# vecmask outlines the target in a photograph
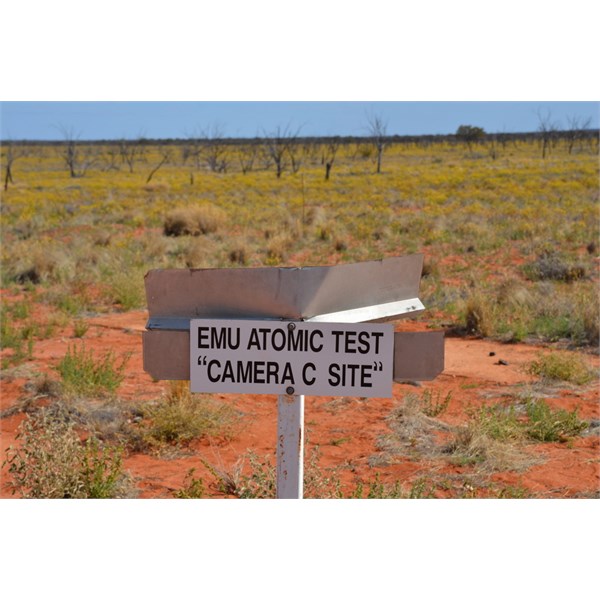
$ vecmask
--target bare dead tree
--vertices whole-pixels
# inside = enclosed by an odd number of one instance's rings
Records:
[[[495,161],[497,158],[497,135],[493,133],[490,137],[490,154],[491,158]]]
[[[320,141],[310,140],[305,140],[302,145],[302,149],[304,158],[311,164],[318,164],[319,158],[319,153],[321,145]]]
[[[157,165],[152,170],[148,176],[146,180],[146,185],[150,182],[155,173],[170,159],[171,153],[171,149],[165,149],[161,151],[161,159]]]
[[[74,136],[71,130],[67,130],[65,129],[63,133],[66,144],[63,150],[63,157],[69,170],[71,179],[77,177],[76,168],[78,161],[78,151]]]
[[[498,141],[502,146],[502,150],[506,150],[506,146],[508,141],[508,137],[509,137],[506,131],[506,127],[504,126],[503,125],[502,131],[498,133],[496,137],[497,137]]]
[[[224,135],[224,128],[219,124],[214,124],[201,131],[200,136],[202,141],[201,148],[201,152],[209,168],[213,172],[226,172],[228,164],[227,157],[227,148],[223,141]]]
[[[103,170],[108,171],[115,171],[121,169],[117,163],[121,155],[120,154],[119,146],[114,144],[109,144],[106,148],[103,153],[103,158],[102,162],[104,163]]]
[[[590,127],[592,121],[591,117],[585,118],[577,116],[567,116],[567,128],[565,131],[565,135],[567,143],[568,153],[571,154],[575,143],[582,140],[585,136],[586,132]]]
[[[371,139],[371,143],[377,153],[376,164],[377,164],[376,171],[377,175],[381,173],[381,166],[383,153],[386,145],[387,128],[387,124],[380,115],[371,114],[367,116],[367,128]]]
[[[277,179],[280,178],[287,165],[286,159],[289,155],[289,146],[294,143],[298,136],[299,130],[292,130],[288,124],[285,128],[278,126],[275,131],[269,134],[264,131],[264,145],[263,149],[266,159],[275,165]]]
[[[200,152],[199,143],[197,139],[193,138],[189,138],[181,147],[181,152],[182,164],[185,166],[189,160],[193,161],[193,166],[197,171],[200,166]]]
[[[130,174],[134,172],[134,165],[137,158],[139,158],[142,153],[141,137],[136,140],[128,140],[122,139],[119,143],[119,150],[122,162],[128,166]]]
[[[4,158],[5,168],[4,187],[4,191],[8,191],[8,183],[14,184],[12,169],[14,162],[18,159],[27,155],[28,153],[24,147],[20,146],[14,146],[12,142],[9,141],[4,144],[6,148],[6,153]]]
[[[302,165],[303,161],[303,148],[293,139],[288,146],[287,151],[290,158],[290,165],[291,169],[294,174],[298,172]]]
[[[236,147],[236,151],[239,163],[243,174],[245,174],[252,171],[258,152],[258,148],[256,144],[251,143],[249,144],[242,144]]]
[[[552,119],[550,111],[543,113],[541,109],[538,108],[535,113],[538,118],[538,131],[540,135],[542,147],[542,158],[545,159],[552,140],[555,136],[558,126]]]
[[[97,154],[88,148],[84,150],[78,142],[79,135],[76,135],[72,129],[62,126],[59,127],[63,135],[65,142],[61,149],[62,157],[66,164],[71,178],[83,177],[87,171],[93,164],[97,162],[98,158]]]
[[[198,138],[198,134],[193,132],[186,132],[186,140],[181,148],[181,155],[182,163],[185,167],[189,160],[191,163],[189,175],[190,179],[190,185],[194,185],[194,170],[198,171],[200,168],[201,152],[200,145],[200,141]]]
[[[337,152],[339,148],[339,140],[330,140],[325,146],[323,156],[323,161],[325,165],[325,180],[329,180],[330,175]]]

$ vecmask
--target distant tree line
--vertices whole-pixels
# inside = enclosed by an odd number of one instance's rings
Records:
[[[388,135],[386,122],[378,115],[367,116],[367,134],[363,136],[301,136],[299,130],[285,125],[252,138],[226,137],[223,126],[217,125],[190,133],[184,138],[152,139],[141,136],[136,139],[104,140],[81,140],[71,129],[61,128],[63,140],[41,141],[10,140],[2,142],[4,159],[4,191],[13,183],[13,164],[36,147],[56,148],[72,178],[83,177],[92,166],[106,171],[126,169],[132,174],[143,166],[147,174],[146,183],[150,182],[157,171],[164,165],[176,160],[176,148],[179,152],[179,164],[189,169],[190,184],[194,184],[194,174],[204,168],[216,173],[225,173],[233,167],[245,174],[254,170],[273,170],[278,179],[286,171],[297,173],[305,163],[322,165],[324,179],[329,180],[340,148],[344,147],[353,158],[373,160],[376,174],[382,173],[385,150],[393,145],[426,147],[435,144],[463,145],[471,155],[476,148],[484,148],[492,159],[496,160],[500,147],[505,151],[507,146],[536,142],[544,159],[560,144],[564,145],[570,155],[576,147],[582,148],[586,145],[597,152],[600,130],[590,128],[591,118],[567,117],[567,127],[560,127],[549,114],[537,111],[538,127],[536,132],[506,133],[487,133],[481,126],[461,124],[454,134],[424,135]],[[149,147],[159,148],[159,157],[149,164]]]
[[[202,138],[142,138],[138,139],[129,139],[77,140],[78,144],[88,146],[100,146],[117,145],[125,147],[136,146],[136,147],[179,146],[191,142],[202,143]],[[427,146],[443,142],[451,144],[463,143],[459,136],[455,134],[389,135],[381,137],[386,146],[393,145],[402,145]],[[333,142],[346,146],[354,144],[363,144],[369,141],[370,136],[297,136],[293,143],[302,144],[315,144],[320,145]],[[539,131],[534,132],[496,133],[485,132],[483,137],[480,141],[485,144],[493,139],[509,143],[538,141],[543,138],[543,133]],[[600,133],[600,129],[579,128],[574,130],[564,129],[558,129],[552,130],[552,137],[558,142],[571,140],[574,132],[577,132],[577,139],[595,142]],[[61,147],[68,143],[64,140],[5,140],[0,142],[4,146],[10,145],[17,146],[36,146]],[[268,137],[256,136],[251,138],[233,137],[224,137],[219,141],[223,146],[234,146],[243,144],[252,145],[264,145]]]

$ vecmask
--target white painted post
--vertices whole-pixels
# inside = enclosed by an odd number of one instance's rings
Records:
[[[277,499],[302,499],[303,495],[304,413],[304,395],[278,395],[277,480]]]

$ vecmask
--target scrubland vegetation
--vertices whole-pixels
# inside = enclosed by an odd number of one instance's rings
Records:
[[[164,146],[131,144],[133,157],[119,151],[120,144],[81,146],[78,152],[94,156],[83,176],[71,177],[60,145],[29,146],[12,166],[12,179],[2,199],[2,286],[24,292],[24,315],[33,302],[46,304],[58,319],[93,312],[144,307],[143,276],[149,268],[188,267],[199,268],[274,265],[315,265],[358,261],[422,251],[427,256],[423,293],[429,311],[473,334],[517,341],[533,336],[547,340],[568,338],[575,344],[594,344],[599,336],[596,282],[599,235],[597,142],[591,140],[569,152],[566,143],[559,143],[544,160],[537,141],[513,141],[494,148],[494,160],[487,145],[474,145],[471,151],[462,143],[395,144],[386,147],[381,174],[374,173],[375,148],[365,142],[339,145],[328,181],[325,177],[326,144],[296,142],[294,169],[286,158],[287,169],[277,178],[270,159],[260,154],[260,146],[220,146],[221,170],[210,170],[211,158],[195,160],[189,144],[168,146],[168,158],[147,184],[147,176],[164,158]],[[25,353],[27,344],[45,331],[13,332],[5,319],[2,326],[11,345]],[[238,154],[256,152],[252,169],[243,173]]]
[[[490,338],[501,341],[554,344],[583,353],[597,351],[599,342],[598,251],[600,240],[598,138],[541,140],[528,136],[505,140],[413,140],[386,144],[382,155],[368,139],[349,142],[298,140],[279,155],[276,147],[209,139],[166,144],[127,142],[3,145],[3,162],[11,151],[11,170],[1,202],[2,368],[5,373],[32,359],[36,343],[71,325],[80,341],[57,363],[54,384],[45,383],[19,408],[30,415],[22,424],[20,449],[10,451],[10,468],[21,494],[33,497],[96,497],[128,495],[120,454],[132,449],[156,452],[165,447],[179,447],[204,435],[233,436],[241,416],[208,398],[197,399],[176,386],[164,397],[133,413],[117,399],[128,357],[93,354],[85,348],[86,320],[91,315],[144,308],[143,278],[148,269],[319,265],[352,262],[420,252],[426,256],[420,295],[427,309],[422,319],[453,334]],[[517,409],[474,413],[465,428],[451,430],[441,419],[451,397],[429,393],[406,398],[402,410],[390,418],[394,433],[380,444],[388,457],[407,445],[462,463],[497,468],[510,464],[505,442],[518,440],[517,453],[531,440],[569,439],[583,430],[575,414],[555,414],[538,401],[520,402]],[[190,474],[178,497],[201,497],[215,487],[242,498],[273,494],[272,465],[252,455],[232,475],[211,465],[212,484]],[[537,377],[583,385],[596,377],[570,354],[541,357],[529,370]],[[435,492],[432,482],[390,488],[376,480],[362,483],[346,495],[357,497],[425,497]],[[336,497],[342,493],[334,477],[319,472],[314,459],[307,469],[308,495]],[[49,420],[49,407],[30,409],[33,396],[67,408],[60,419]],[[433,429],[450,436],[443,447],[430,441]]]

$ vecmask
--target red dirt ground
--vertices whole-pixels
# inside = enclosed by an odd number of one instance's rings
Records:
[[[525,489],[530,497],[596,497],[600,489],[600,455],[598,434],[578,437],[568,443],[529,444],[527,451],[541,460],[524,472],[507,471],[491,474],[487,480],[487,494],[475,491],[466,481],[470,475],[476,475],[472,467],[455,466],[440,460],[421,461],[398,456],[389,464],[372,467],[368,462],[379,453],[378,438],[390,432],[386,419],[394,407],[401,405],[404,394],[430,389],[443,396],[452,391],[451,402],[441,418],[448,424],[455,425],[466,422],[466,410],[502,399],[512,385],[535,381],[524,369],[538,355],[541,348],[522,344],[507,345],[486,340],[446,337],[445,371],[434,381],[417,386],[410,384],[394,384],[394,397],[390,399],[307,397],[305,403],[307,452],[316,445],[320,450],[319,466],[323,469],[338,468],[337,477],[351,490],[357,481],[373,481],[376,471],[384,483],[401,480],[406,487],[419,478],[443,477],[460,482],[462,495],[491,495],[488,490]],[[215,465],[229,468],[250,449],[260,457],[269,456],[274,465],[277,413],[276,396],[216,395],[219,399],[232,405],[244,415],[244,425],[233,440],[203,439],[170,457],[136,454],[128,455],[123,464],[131,475],[141,498],[172,498],[174,492],[183,486],[186,473],[192,468],[208,482],[211,478],[198,456]],[[167,382],[154,382],[142,369],[142,335],[147,317],[146,311],[133,311],[85,319],[90,327],[84,337],[86,347],[98,352],[110,349],[119,355],[131,352],[126,378],[117,393],[123,400],[134,403],[158,398],[167,387]],[[74,340],[69,327],[52,339],[36,341],[33,360],[2,376],[0,411],[13,406],[25,393],[24,386],[33,375],[44,371],[50,373]],[[577,409],[580,418],[598,420],[600,416],[598,381],[586,386],[555,386],[548,391],[545,399],[554,408]],[[20,413],[0,419],[2,458],[8,446],[15,444],[16,430],[25,416]],[[5,467],[0,482],[0,498],[12,497]],[[397,322],[396,330],[425,329],[425,323]],[[436,489],[435,496],[458,495],[447,487]],[[597,369],[600,365],[598,356],[588,355],[589,364]],[[215,498],[223,495],[210,489]],[[498,364],[500,359],[509,364]]]

